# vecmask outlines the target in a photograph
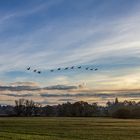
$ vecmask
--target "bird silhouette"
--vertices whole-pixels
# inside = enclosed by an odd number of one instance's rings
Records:
[[[41,71],[36,72],[39,74],[41,74]]]
[[[50,70],[52,72],[55,70]]]
[[[78,69],[81,69],[81,66],[79,66]]]
[[[74,69],[74,66],[72,66],[71,69]]]
[[[99,69],[95,68],[95,72],[96,71]]]
[[[27,70],[30,70],[30,67],[28,67]]]
[[[64,69],[67,70],[69,68],[67,67]]]
[[[37,72],[36,68],[33,72]]]
[[[88,70],[90,68],[88,67],[85,69]]]
[[[92,69],[91,69],[89,70],[94,70]]]
[[[61,70],[61,68],[56,69],[59,70]]]

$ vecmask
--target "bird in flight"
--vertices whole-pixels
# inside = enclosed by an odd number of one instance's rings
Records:
[[[67,67],[64,69],[67,70],[69,68]]]
[[[96,71],[99,69],[95,68],[95,72]]]
[[[61,68],[56,69],[59,70],[61,70]]]
[[[72,66],[71,69],[74,69],[74,66]]]
[[[81,69],[81,66],[79,66],[78,69]]]
[[[36,68],[33,72],[37,72]]]
[[[89,70],[94,70],[92,69],[91,69]]]
[[[27,70],[30,70],[30,67],[28,67]]]
[[[41,74],[41,71],[36,72],[39,74]]]

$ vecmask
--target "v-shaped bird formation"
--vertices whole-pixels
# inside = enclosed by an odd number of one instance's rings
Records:
[[[70,66],[72,67],[59,68],[61,67],[58,68],[49,70],[49,72],[53,72],[57,71],[68,70],[81,69],[85,70],[88,71],[86,70],[93,71],[97,71],[98,69],[99,68],[86,67],[82,66],[84,67],[80,66]],[[28,66],[27,71],[31,71],[35,73],[40,74],[42,73],[42,71],[35,69],[31,69],[31,67],[29,67]]]

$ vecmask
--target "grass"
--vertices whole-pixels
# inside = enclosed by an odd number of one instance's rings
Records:
[[[0,140],[140,140],[140,120],[129,120],[105,118],[47,118],[43,117],[23,118],[13,117],[15,118],[0,118]]]

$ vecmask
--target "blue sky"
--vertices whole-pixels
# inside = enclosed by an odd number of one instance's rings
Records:
[[[1,0],[0,3],[0,80],[0,86],[18,86],[19,84],[33,86],[45,87],[57,85],[70,86],[77,86],[82,85],[82,89],[77,90],[82,93],[88,90],[92,94],[94,94],[93,90],[99,91],[102,89],[104,92],[114,90],[133,90],[140,89],[140,68],[139,64],[140,60],[140,43],[139,39],[140,35],[140,0],[86,0],[21,0],[23,1],[15,0]],[[61,67],[74,66],[82,65],[83,69],[79,70],[71,70],[58,72],[50,73],[49,70]],[[3,95],[2,94],[0,103],[10,103],[17,97],[13,98],[11,102],[7,102],[11,96]],[[31,70],[38,69],[42,71],[42,75],[38,75],[35,73],[26,71],[27,66],[31,66]],[[87,65],[94,68],[98,67],[99,71],[85,71],[84,69]],[[53,102],[57,103],[61,100],[66,101],[66,99],[60,99],[54,98]],[[39,101],[46,102],[48,101],[42,95]],[[87,98],[80,97],[76,100],[86,100]],[[95,100],[102,103],[104,99]],[[71,91],[70,94],[76,94],[76,91]],[[61,94],[64,92],[60,90],[57,93]],[[5,95],[7,90],[5,91],[0,91]],[[13,94],[13,91],[7,91],[12,94]],[[140,95],[136,98],[140,100]],[[95,99],[95,97],[90,96],[90,98]],[[27,91],[23,91],[22,95]],[[34,100],[38,100],[35,96]],[[109,100],[110,98],[105,99]]]

